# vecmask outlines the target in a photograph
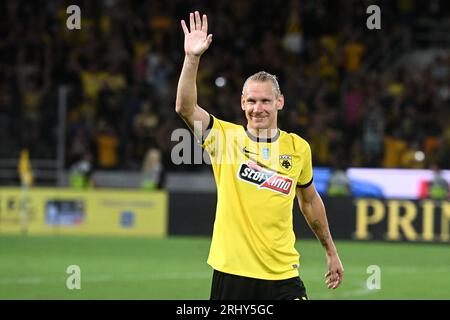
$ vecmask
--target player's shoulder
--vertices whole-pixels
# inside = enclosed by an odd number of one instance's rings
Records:
[[[308,141],[299,135],[295,133],[282,131],[287,139],[291,140],[294,145],[295,148],[300,150],[310,148]]]
[[[219,127],[226,129],[240,129],[244,128],[240,125],[227,121],[220,119],[213,115],[211,115],[213,123],[212,125],[213,129],[215,126],[216,128]]]

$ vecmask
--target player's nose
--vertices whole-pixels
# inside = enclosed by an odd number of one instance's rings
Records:
[[[254,106],[253,112],[256,113],[262,113],[264,110],[262,102],[256,102]]]

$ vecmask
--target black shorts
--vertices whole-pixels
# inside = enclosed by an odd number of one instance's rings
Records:
[[[306,289],[300,277],[296,277],[283,280],[267,280],[257,279],[229,274],[214,270],[212,282],[211,294],[210,299],[213,300],[307,300]]]

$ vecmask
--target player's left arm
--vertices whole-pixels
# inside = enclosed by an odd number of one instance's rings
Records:
[[[304,188],[298,187],[296,193],[300,208],[308,224],[324,248],[326,252],[328,267],[328,272],[325,274],[327,287],[330,289],[338,288],[342,282],[344,273],[344,269],[339,257],[330,232],[324,204],[313,183],[310,184],[310,185]]]

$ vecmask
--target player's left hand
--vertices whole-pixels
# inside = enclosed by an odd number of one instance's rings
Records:
[[[328,255],[327,256],[328,271],[325,275],[327,287],[329,289],[335,289],[339,287],[343,280],[344,273],[344,269],[339,257],[337,253],[334,254]]]

